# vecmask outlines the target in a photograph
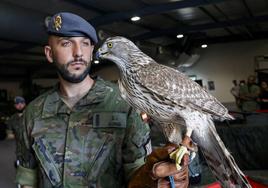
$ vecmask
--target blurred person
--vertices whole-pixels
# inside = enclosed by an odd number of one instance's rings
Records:
[[[22,135],[23,127],[22,123],[23,117],[23,112],[26,106],[26,102],[24,98],[20,96],[16,96],[14,99],[14,106],[16,110],[16,113],[11,116],[6,122],[7,128],[7,139],[14,139],[15,137],[16,145],[16,160],[14,163],[15,168],[17,168],[19,165],[22,158],[22,149],[20,143],[22,140]],[[17,187],[19,188],[21,187],[20,184],[17,184]]]
[[[256,83],[256,78],[254,75],[250,75],[248,78],[247,83],[243,85],[241,85],[239,92],[239,97],[241,101],[241,105],[242,111],[249,112],[255,112],[255,111],[260,109],[259,102],[258,104],[258,100],[260,93],[260,88]]]
[[[14,106],[16,110],[16,114],[15,112],[6,122],[7,128],[7,139],[14,139],[15,137],[16,143],[16,151],[17,165],[18,165],[20,157],[21,157],[21,150],[19,142],[20,142],[22,129],[22,120],[23,112],[26,106],[26,102],[24,98],[20,96],[16,96],[14,99]]]
[[[260,91],[261,89],[259,98],[260,104],[260,108],[263,110],[268,110],[268,85],[266,81],[261,81],[260,86]]]
[[[240,110],[241,106],[239,95],[240,86],[237,82],[237,80],[233,80],[233,82],[232,80],[233,86],[230,91],[232,95],[233,95],[235,99],[236,105]]]

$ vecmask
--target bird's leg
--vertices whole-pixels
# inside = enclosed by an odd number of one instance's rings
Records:
[[[174,151],[170,154],[170,158],[174,160],[175,160],[176,166],[179,171],[181,168],[181,163],[184,156],[186,153],[189,156],[190,154],[190,152],[188,150],[189,146],[193,143],[191,143],[191,138],[190,138],[192,134],[192,130],[193,131],[191,128],[187,128],[185,136],[182,141],[179,148]],[[189,157],[187,157],[187,161],[189,158]],[[185,166],[185,163],[184,164]]]
[[[190,138],[192,134],[193,129],[188,127],[187,126],[186,132],[186,136],[188,136]]]

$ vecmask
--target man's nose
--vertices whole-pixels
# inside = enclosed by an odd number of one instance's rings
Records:
[[[81,46],[79,44],[75,44],[77,45],[74,45],[73,54],[74,57],[82,57],[83,55]]]

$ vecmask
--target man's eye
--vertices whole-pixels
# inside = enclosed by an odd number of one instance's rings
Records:
[[[64,47],[66,47],[70,45],[70,41],[62,41],[61,45]]]
[[[90,42],[86,41],[84,41],[83,44],[85,46],[89,46],[90,44]]]

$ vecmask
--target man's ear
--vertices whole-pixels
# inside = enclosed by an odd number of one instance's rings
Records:
[[[48,61],[48,62],[53,63],[52,49],[51,48],[49,45],[46,45],[44,48],[44,50],[46,57]]]

